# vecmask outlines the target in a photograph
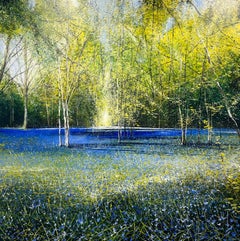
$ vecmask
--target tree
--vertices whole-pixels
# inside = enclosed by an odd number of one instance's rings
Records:
[[[27,39],[27,34],[20,39],[22,40],[21,41],[17,49],[15,46],[15,56],[11,63],[10,75],[14,82],[18,87],[22,96],[23,96],[24,110],[23,127],[25,130],[28,126],[28,110],[29,96],[32,91],[37,87],[37,82],[38,78],[37,73],[39,71],[39,67],[38,64],[32,54],[31,50],[29,49],[30,43],[28,37]]]
[[[0,126],[3,127],[7,127],[5,126],[12,127],[19,126],[22,124],[23,112],[23,105],[21,96],[19,95],[16,87],[13,83],[9,83],[7,88],[4,92],[0,92],[0,117],[1,115],[0,122]]]
[[[239,31],[240,27],[238,13],[237,11],[239,4],[237,1],[232,1],[232,4],[228,5],[227,7],[222,5],[221,1],[216,1],[212,8],[210,25],[208,20],[208,28],[211,33],[210,38],[212,47],[209,51],[209,60],[211,64],[211,68],[209,68],[213,82],[213,83],[218,90],[222,105],[225,106],[229,119],[231,120],[236,131],[240,138],[240,131],[238,122],[237,117],[236,108],[239,104],[238,79],[239,75],[239,71],[237,66],[239,66]],[[232,85],[229,83],[235,83]]]
[[[37,43],[33,41],[31,34],[34,34],[38,29],[34,9],[30,6],[29,1],[22,0],[24,1],[8,1],[0,4],[0,8],[2,21],[0,27],[1,32],[6,40],[5,42],[4,55],[0,70],[0,83],[3,78],[7,78],[7,84],[13,81],[17,84],[22,95],[24,100],[24,118],[23,129],[27,128],[28,122],[28,109],[29,95],[33,88],[34,83],[36,78],[36,69],[37,65],[36,56],[32,47]]]
[[[15,41],[15,36],[21,35],[25,28],[29,28],[31,20],[31,11],[28,7],[28,1],[0,1],[0,39],[1,43],[0,44],[2,47],[0,53],[2,58],[0,62],[0,83],[2,82],[4,77],[8,78],[9,72],[9,63],[16,53],[16,48],[19,43]],[[6,82],[9,83],[10,81]],[[11,80],[12,76],[10,79]]]
[[[70,108],[72,99],[75,93],[87,83],[91,83],[91,77],[88,72],[89,72],[90,66],[94,61],[96,44],[90,26],[85,24],[85,17],[87,17],[87,12],[83,5],[81,11],[81,18],[76,11],[76,9],[68,9],[61,17],[66,21],[62,24],[57,27],[62,29],[58,32],[59,36],[58,43],[59,55],[57,63],[57,87],[59,91],[59,96],[63,115],[65,135],[64,145],[68,147],[70,144],[69,138],[70,134]]]

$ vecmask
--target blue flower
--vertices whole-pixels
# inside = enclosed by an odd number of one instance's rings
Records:
[[[193,195],[197,195],[198,193],[198,191],[193,189],[192,188],[191,192]]]
[[[84,221],[83,222],[83,217],[78,217],[78,220],[77,218],[76,222],[78,225],[83,225]]]

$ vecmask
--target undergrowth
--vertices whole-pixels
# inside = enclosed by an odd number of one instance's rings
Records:
[[[213,150],[209,149],[205,150],[188,147],[173,147],[170,151],[168,146],[161,150],[156,146],[144,153],[115,152],[111,154],[91,154],[74,150],[66,150],[48,153],[10,153],[1,150],[0,193],[0,240],[8,241],[12,240],[51,241],[91,240],[95,241],[144,240],[230,240],[234,241],[240,239],[239,169],[240,160],[237,153],[240,149]]]

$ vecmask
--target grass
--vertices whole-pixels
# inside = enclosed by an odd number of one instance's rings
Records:
[[[99,148],[91,149],[87,148],[79,149],[50,148],[46,150],[34,151],[17,151],[1,148],[0,153],[0,240],[45,240],[67,241],[74,240],[105,240],[111,241],[127,240],[220,240],[240,240],[240,177],[239,173],[240,167],[239,146],[224,146],[220,149],[214,146],[202,147],[201,148],[192,146],[184,147],[175,144],[159,145],[137,144],[127,144],[107,150]]]

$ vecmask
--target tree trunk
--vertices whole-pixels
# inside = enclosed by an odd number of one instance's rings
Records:
[[[179,112],[180,121],[181,131],[181,143],[182,145],[186,145],[187,143],[187,120],[184,121],[185,117],[184,119],[184,114],[182,112],[181,105],[179,102],[178,106]]]
[[[69,123],[69,114],[68,103],[67,101],[63,101],[62,104],[63,110],[64,126],[64,145],[67,147],[69,147],[70,144],[69,143],[70,128]]]
[[[49,109],[49,105],[46,101],[45,108],[46,106],[46,112],[47,122],[47,126],[50,127],[50,118]]]
[[[58,124],[59,128],[58,133],[59,141],[59,145],[61,148],[62,144],[61,129],[61,100],[59,95],[59,99],[58,112]]]
[[[45,106],[46,108],[47,126],[50,127],[50,117],[49,108],[49,104],[47,99],[47,95],[46,86],[45,89],[45,96],[46,102]]]
[[[211,110],[210,112],[209,107],[207,101],[207,95],[206,90],[205,88],[204,99],[204,103],[207,116],[207,127],[206,125],[208,132],[208,144],[211,144],[212,142],[212,121]]]
[[[24,76],[23,89],[24,107],[24,116],[23,129],[26,129],[28,126],[28,103],[29,85],[29,68],[27,46],[27,44],[25,40],[23,43],[23,56],[25,67]]]
[[[121,143],[122,136],[121,121],[121,110],[120,95],[120,88],[118,78],[117,79],[117,110],[118,118],[117,116],[118,120],[118,143]]]
[[[212,133],[213,135],[212,130],[212,119],[211,114],[208,113],[209,111],[208,112],[208,107],[206,107],[207,111],[207,124],[208,136],[208,144],[212,144]]]
[[[68,147],[69,147],[70,143],[69,141],[70,131],[69,116],[68,102],[67,104],[66,102],[66,119],[65,134],[65,146]]]
[[[24,116],[23,129],[27,129],[28,125],[28,96],[27,89],[24,94]]]
[[[58,59],[58,123],[59,131],[58,129],[59,144],[60,148],[62,146],[62,142],[61,129],[61,104],[63,103],[62,98],[63,93],[62,89],[61,80],[61,72],[60,63],[60,59]]]

